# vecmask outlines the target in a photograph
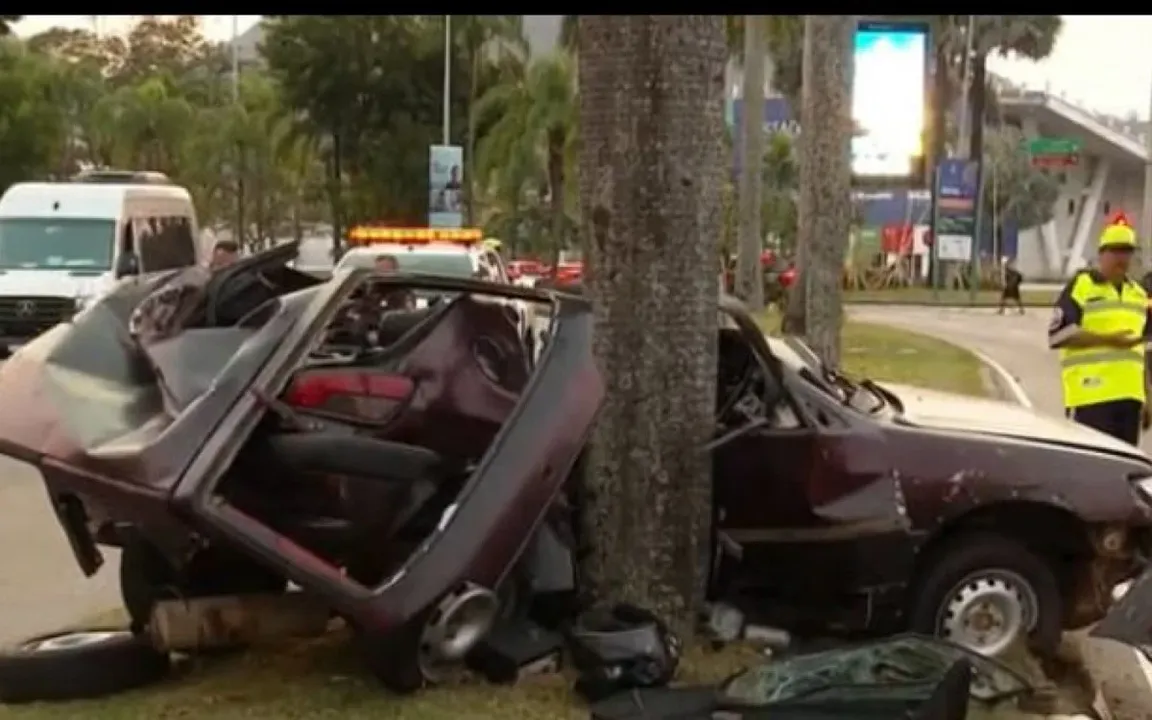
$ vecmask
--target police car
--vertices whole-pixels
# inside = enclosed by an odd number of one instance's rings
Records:
[[[482,232],[477,229],[417,228],[400,228],[366,225],[351,228],[348,234],[348,248],[334,270],[352,268],[372,268],[380,255],[389,255],[394,257],[401,272],[460,278],[474,278],[501,284],[511,284],[505,264],[499,254],[485,244]],[[516,312],[518,329],[530,347],[534,347],[531,309],[522,301],[501,299],[497,301],[508,305]],[[417,298],[418,306],[427,303],[425,299]]]

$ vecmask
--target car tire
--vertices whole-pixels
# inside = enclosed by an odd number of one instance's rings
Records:
[[[976,593],[991,593],[992,602],[1022,598],[1022,607],[1034,601],[1035,621],[1030,623],[1029,647],[1040,652],[1052,652],[1058,647],[1061,639],[1064,601],[1056,571],[1046,559],[1012,538],[990,533],[961,535],[925,559],[926,567],[912,586],[909,620],[909,629],[923,634],[941,636],[980,651],[960,638],[939,632],[943,619],[952,616],[947,605],[964,600],[960,593],[968,593],[972,599]],[[998,655],[1000,650],[989,654]]]
[[[15,704],[42,701],[61,701],[101,697],[157,682],[166,676],[170,668],[169,656],[154,649],[147,640],[126,629],[61,632],[29,639],[14,648],[0,652],[0,703]]]
[[[388,690],[396,695],[410,695],[430,684],[419,667],[418,655],[424,625],[430,613],[425,611],[402,627],[383,636],[357,628],[353,628],[353,644],[370,674]]]
[[[122,601],[131,621],[133,631],[139,633],[145,629],[151,617],[152,610],[157,602],[170,599],[250,594],[273,594],[285,592],[287,581],[254,562],[233,553],[226,553],[209,548],[203,551],[182,570],[173,567],[167,558],[152,543],[137,533],[130,533],[124,540],[120,561],[120,586]]]

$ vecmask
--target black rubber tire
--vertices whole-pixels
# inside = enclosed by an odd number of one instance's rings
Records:
[[[142,632],[150,619],[153,606],[160,600],[240,594],[273,594],[285,592],[287,581],[246,558],[209,549],[201,552],[182,572],[178,571],[156,547],[138,534],[129,534],[124,540],[120,561],[120,587],[123,604],[128,613],[133,631]]]
[[[912,586],[910,597],[909,630],[935,636],[937,611],[947,599],[945,595],[966,576],[980,570],[1004,569],[1017,574],[1029,584],[1036,596],[1038,619],[1029,639],[1030,648],[1042,652],[1053,652],[1059,645],[1063,629],[1064,601],[1057,574],[1049,561],[1012,538],[993,533],[980,532],[958,536],[925,560],[926,568]]]
[[[423,612],[404,626],[382,636],[353,627],[353,642],[358,654],[373,677],[392,693],[399,695],[410,695],[425,687],[428,683],[419,667],[417,659],[420,640],[424,625],[432,613]]]
[[[107,639],[85,645],[37,651],[28,647],[34,642],[76,634],[72,631],[28,639],[18,647],[0,652],[0,703],[15,704],[42,701],[60,701],[101,697],[157,682],[167,675],[171,665],[169,656],[154,649],[147,639],[118,628]]]

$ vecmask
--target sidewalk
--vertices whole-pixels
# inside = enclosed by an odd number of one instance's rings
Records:
[[[853,318],[895,326],[938,337],[983,353],[1005,369],[1023,387],[1035,409],[1044,413],[1063,414],[1063,405],[1056,354],[1046,348],[1048,312],[1030,311],[1025,316],[1013,315],[999,316],[989,309],[876,307],[864,308],[853,307],[849,311]],[[1083,631],[1070,634],[1070,639],[1078,645],[1086,666],[1102,689],[1116,720],[1148,720],[1152,706],[1152,664],[1131,649],[1110,641],[1089,639]],[[1152,433],[1143,435],[1142,446],[1146,453],[1152,450]]]

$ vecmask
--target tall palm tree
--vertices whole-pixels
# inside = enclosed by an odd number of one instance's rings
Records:
[[[453,17],[454,41],[464,47],[469,68],[468,119],[465,154],[465,176],[468,220],[470,224],[475,222],[476,211],[475,194],[476,184],[477,116],[475,109],[481,86],[481,77],[487,62],[494,59],[498,62],[508,56],[523,58],[527,56],[527,42],[523,35],[522,15],[465,15]]]
[[[0,36],[6,36],[12,33],[12,26],[21,20],[23,16],[19,15],[0,15]]]
[[[565,51],[532,61],[519,77],[494,87],[477,102],[476,115],[478,119],[497,118],[479,145],[477,153],[478,181],[503,189],[497,192],[505,196],[521,197],[525,184],[542,176],[550,210],[551,242],[556,253],[564,247],[568,222],[565,210],[569,162],[576,139],[577,97],[572,58]]]

